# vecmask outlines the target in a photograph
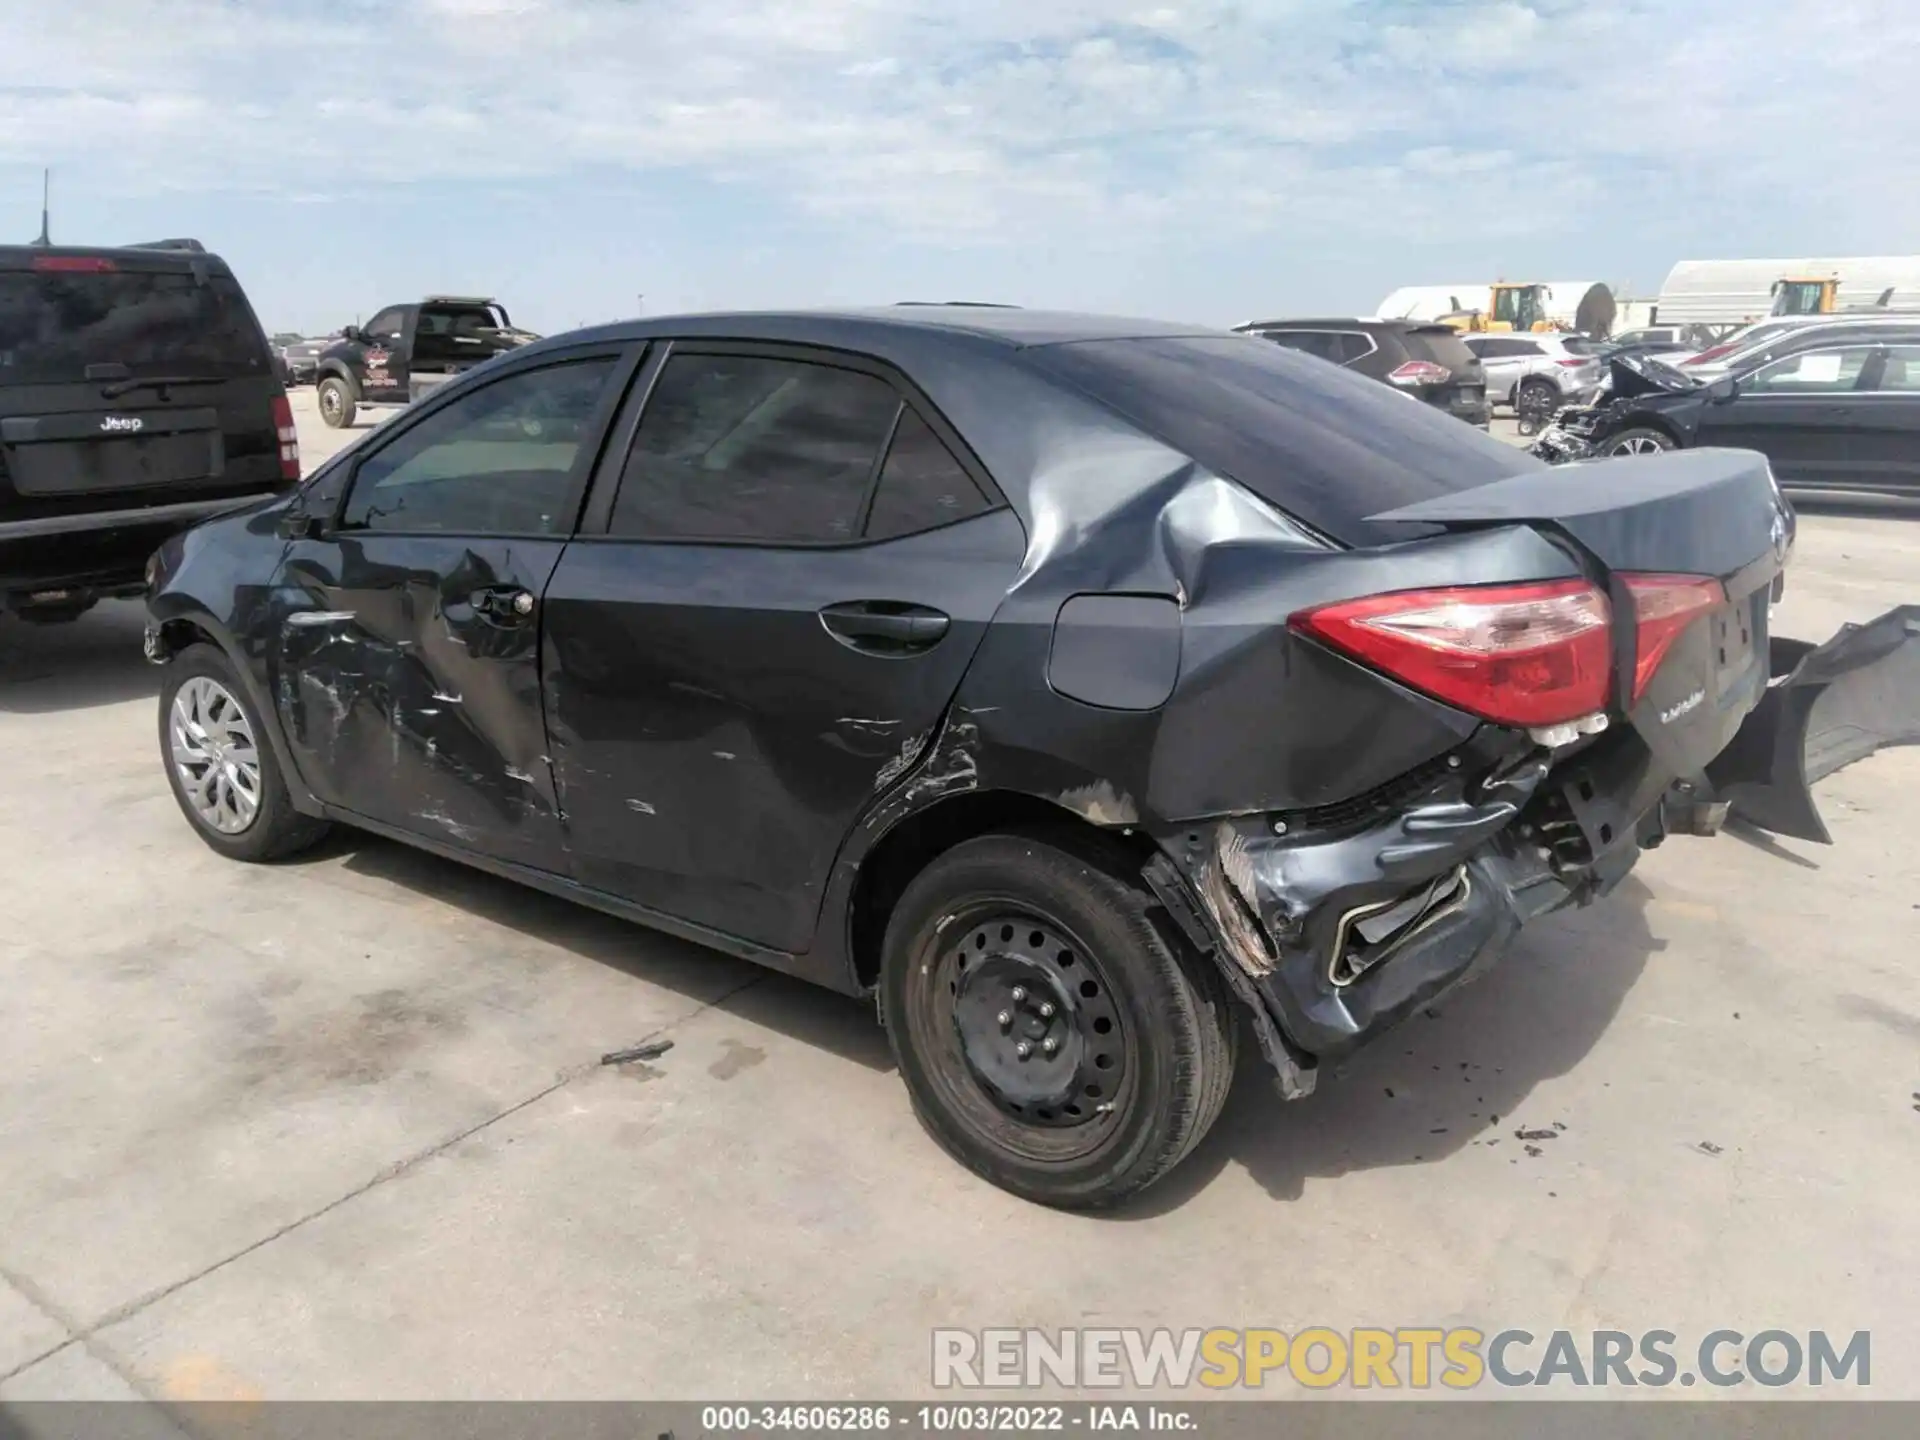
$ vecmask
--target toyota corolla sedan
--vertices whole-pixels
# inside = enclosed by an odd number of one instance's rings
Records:
[[[1782,698],[1859,663],[1847,640],[1770,685],[1769,607],[1792,549],[1793,519],[1760,455],[1711,451],[1608,462],[1607,484],[1541,462],[1366,379],[1259,339],[1188,326],[937,305],[865,312],[650,318],[544,340],[451,383],[280,498],[170,541],[150,566],[148,656],[163,667],[158,757],[189,825],[213,849],[242,862],[290,856],[335,823],[378,833],[876,1002],[917,1113],[954,1157],[1016,1194],[1063,1207],[1112,1205],[1175,1167],[1220,1113],[1244,1021],[1287,1098],[1306,1096],[1320,1071],[1477,971],[1535,916],[1602,896],[1668,832],[1711,833],[1732,803],[1782,832],[1825,839],[1799,764],[1807,710]]]

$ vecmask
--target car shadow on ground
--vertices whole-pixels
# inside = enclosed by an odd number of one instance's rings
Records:
[[[567,900],[403,844],[338,826],[325,842],[288,864],[323,862],[343,858],[348,871],[413,890],[510,930],[700,1002],[721,993],[720,1005],[730,1013],[869,1069],[883,1071],[894,1068],[888,1044],[871,1005]]]
[[[146,616],[140,601],[106,601],[73,622],[48,625],[27,623],[13,616],[0,617],[0,713],[41,714],[88,708],[157,695],[160,673],[143,658],[142,637]]]
[[[1309,1183],[1367,1169],[1435,1163],[1471,1145],[1495,1143],[1521,1153],[1517,1129],[1552,1129],[1559,1118],[1530,1099],[1537,1085],[1574,1069],[1600,1040],[1652,955],[1666,947],[1648,928],[1644,907],[1651,892],[1631,875],[1614,893],[1588,909],[1542,918],[1489,972],[1322,1075],[1314,1094],[1299,1102],[1282,1102],[1271,1084],[1271,1072],[1249,1035],[1244,1041],[1236,1084],[1218,1125],[1181,1167],[1113,1217],[1122,1220],[1150,1218],[1179,1207],[1233,1164],[1245,1169],[1275,1200],[1297,1200]]]
[[[1557,1118],[1528,1103],[1535,1087],[1578,1066],[1604,1034],[1652,955],[1665,947],[1648,929],[1644,908],[1651,892],[1631,875],[1614,894],[1589,909],[1543,919],[1486,975],[1322,1076],[1316,1094],[1292,1105],[1279,1099],[1251,1037],[1246,1037],[1233,1093],[1215,1130],[1171,1176],[1110,1218],[1145,1219],[1177,1209],[1234,1164],[1244,1169],[1277,1201],[1298,1199],[1308,1183],[1366,1169],[1436,1162],[1469,1145],[1496,1142],[1521,1152],[1514,1129],[1551,1127]],[[887,1041],[870,1005],[406,846],[343,829],[314,853],[316,861],[345,855],[346,867],[459,907],[492,922],[697,1000],[713,993],[714,966],[738,980],[719,1003],[729,1012],[878,1072],[894,1068]]]

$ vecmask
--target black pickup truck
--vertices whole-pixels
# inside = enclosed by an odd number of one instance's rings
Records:
[[[349,326],[319,355],[316,372],[317,398],[322,419],[331,429],[351,425],[361,405],[404,405],[439,384],[495,356],[540,338],[513,326],[505,308],[491,298],[430,295],[420,302],[383,307],[365,326]]]

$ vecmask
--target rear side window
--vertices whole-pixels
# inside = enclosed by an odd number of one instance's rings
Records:
[[[1362,332],[1341,332],[1336,338],[1336,358],[1345,365],[1364,358],[1373,353],[1377,348],[1371,337]]]
[[[866,538],[876,540],[895,538],[938,527],[986,511],[987,502],[952,452],[924,420],[912,408],[903,408],[881,473],[865,531]]]
[[[815,363],[763,357],[690,353],[671,356],[654,385],[619,485],[610,533],[637,538],[785,543],[844,543],[857,538],[868,488],[900,404],[893,387],[873,375]]]
[[[1543,463],[1459,420],[1353,371],[1317,364],[1277,346],[1235,337],[1200,336],[1092,341],[1036,347],[1028,353],[1034,365],[1085,392],[1213,472],[1229,477],[1338,540],[1358,546],[1414,537],[1416,526],[1368,524],[1368,515],[1539,469]]]
[[[1339,336],[1328,332],[1299,330],[1268,332],[1265,338],[1284,347],[1312,355],[1322,359],[1339,361]]]
[[[169,375],[222,379],[271,374],[271,363],[263,335],[238,283],[228,275],[212,275],[202,282],[189,272],[33,270],[0,272],[0,385],[84,381],[87,366],[118,364],[134,377]]]

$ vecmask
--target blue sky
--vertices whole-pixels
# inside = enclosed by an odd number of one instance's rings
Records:
[[[0,235],[25,241],[38,230],[38,168],[54,167],[54,238],[98,243],[195,234],[233,262],[268,327],[320,331],[429,290],[496,294],[533,329],[680,309],[970,298],[1231,323],[1258,314],[1368,311],[1395,286],[1476,277],[1597,278],[1650,294],[1678,258],[1895,253],[1920,248],[1920,127],[1907,60],[1920,53],[1920,6],[1909,0],[1038,0],[328,0],[0,0]]]

